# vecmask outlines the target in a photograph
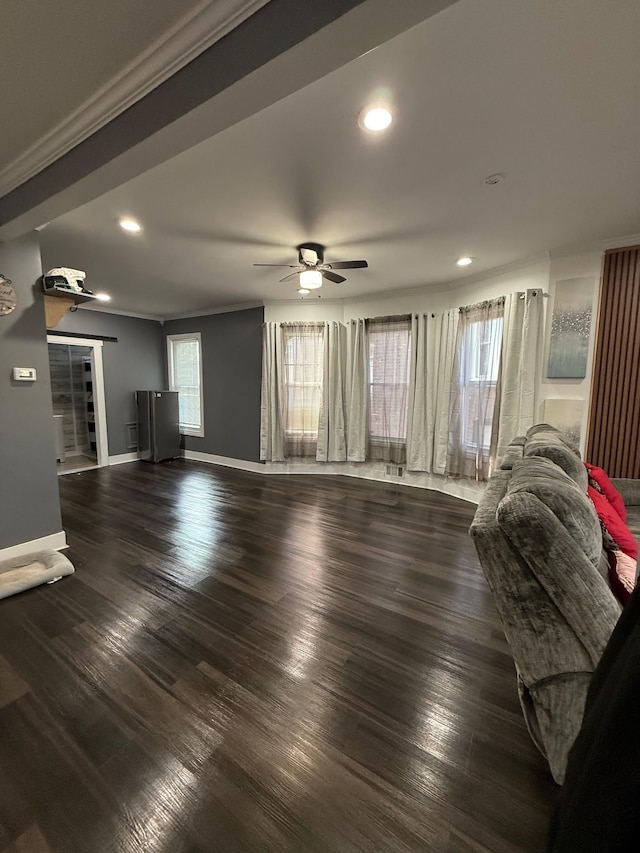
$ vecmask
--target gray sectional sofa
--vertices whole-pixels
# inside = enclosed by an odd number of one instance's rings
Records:
[[[592,675],[622,609],[609,587],[601,526],[587,493],[587,473],[577,450],[568,444],[557,430],[546,424],[538,424],[510,444],[498,470],[492,475],[477,510],[470,531],[515,660],[520,701],[532,739],[546,757],[555,780],[562,784],[569,750],[580,728],[586,695]],[[629,527],[640,529],[640,483],[636,481],[614,481],[629,506]]]

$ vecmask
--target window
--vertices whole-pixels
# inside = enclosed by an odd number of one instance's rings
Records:
[[[490,451],[500,360],[503,319],[499,317],[494,319],[470,322],[465,330],[465,339],[463,345],[463,357],[460,365],[461,369],[463,442],[466,447],[473,451],[479,447],[484,451]]]
[[[411,322],[409,315],[400,317],[378,318],[367,321],[367,335],[369,382],[369,434],[370,458],[390,462],[401,463],[406,460],[406,443]]]
[[[323,378],[323,346],[324,324],[302,323],[283,326],[283,357],[285,396],[285,416],[284,420],[285,438],[285,455],[295,457],[316,456],[319,414],[322,402]]]
[[[446,470],[447,475],[485,481],[490,476],[494,462],[497,433],[494,429],[501,355],[504,308],[504,298],[490,300],[460,309],[455,358],[451,389],[451,411],[449,423],[448,448]]]
[[[187,435],[204,437],[203,416],[201,333],[191,333],[190,334],[172,335],[167,336],[170,389],[179,392],[179,418],[180,432]]]

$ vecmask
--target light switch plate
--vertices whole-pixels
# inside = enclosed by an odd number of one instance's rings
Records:
[[[32,367],[13,367],[13,379],[17,381],[26,381],[31,382],[36,381],[36,369]]]

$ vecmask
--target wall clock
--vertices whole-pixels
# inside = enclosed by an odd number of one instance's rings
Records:
[[[16,308],[17,302],[16,294],[12,284],[11,280],[6,278],[0,273],[0,315],[5,315],[10,313]]]

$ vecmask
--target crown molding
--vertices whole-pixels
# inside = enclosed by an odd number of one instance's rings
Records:
[[[178,71],[266,4],[269,0],[202,0],[197,5],[81,105],[0,171],[0,196],[5,195],[37,174],[94,133]]]
[[[310,304],[314,305],[323,304],[344,304],[347,300],[344,298],[335,297],[323,298],[318,297],[314,298],[304,297],[293,298],[289,297],[281,299],[276,299],[271,297],[263,302],[264,306],[275,306],[293,304],[298,305],[303,304]]]
[[[449,280],[442,283],[443,289],[448,291],[455,290],[459,288],[470,284],[481,283],[487,280],[519,271],[531,266],[550,262],[550,253],[546,251],[520,259],[482,271],[468,275],[461,279]]]
[[[164,318],[160,315],[156,315],[130,311],[115,309],[99,306],[92,304],[86,304],[78,307],[80,311],[89,311],[97,313],[111,314],[139,319],[150,320],[163,324]]]
[[[176,314],[166,315],[162,318],[162,322],[200,317],[218,314],[234,312],[264,307],[266,303],[262,301],[256,302],[249,302],[230,305],[215,308],[203,309],[193,312],[188,312]]]
[[[308,304],[351,304],[366,301],[380,301],[391,298],[426,293],[433,294],[452,293],[462,287],[482,282],[518,271],[537,264],[548,263],[552,260],[578,254],[640,244],[640,233],[621,237],[596,241],[586,244],[569,246],[538,254],[483,271],[452,280],[437,282],[432,285],[422,285],[404,288],[382,290],[356,296],[341,298],[325,298],[319,299],[301,298],[268,299],[194,311],[167,315],[156,315],[136,313],[89,305],[82,306],[81,310],[99,311],[161,322],[199,317],[245,310],[261,307]]]
[[[362,296],[349,297],[341,300],[344,304],[348,304],[366,301],[377,301],[392,298],[427,293],[431,295],[454,292],[463,287],[512,273],[540,263],[549,263],[549,254],[545,252],[472,274],[467,274],[460,278],[450,279],[423,285],[372,292]]]

